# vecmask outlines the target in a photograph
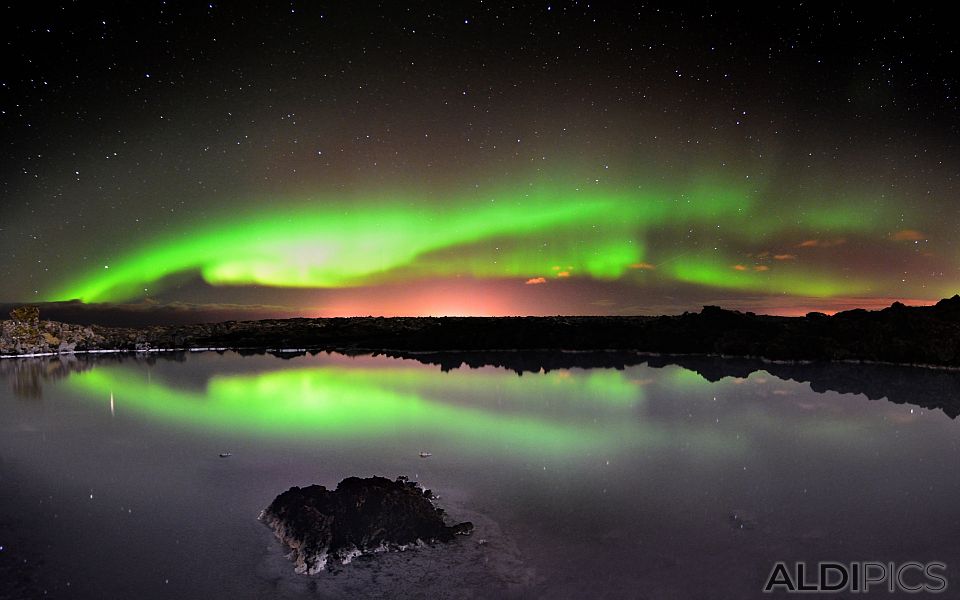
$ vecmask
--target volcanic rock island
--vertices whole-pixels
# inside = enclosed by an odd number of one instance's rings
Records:
[[[340,482],[333,492],[323,486],[293,487],[279,495],[261,514],[260,520],[273,529],[277,538],[291,549],[289,557],[294,561],[296,573],[312,575],[324,570],[334,570],[358,556],[390,550],[399,550],[425,543],[450,542],[458,535],[469,535],[474,528],[470,521],[446,526],[443,510],[433,505],[433,493],[402,476],[393,481],[382,477],[359,478],[349,477]]]

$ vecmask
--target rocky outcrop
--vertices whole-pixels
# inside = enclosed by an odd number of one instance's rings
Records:
[[[0,321],[0,355],[18,355],[60,353],[67,354],[78,350],[97,349],[109,341],[102,335],[97,335],[92,327],[39,320],[39,311],[35,306],[17,307],[11,311],[9,320]]]
[[[333,570],[362,554],[401,549],[420,544],[452,541],[456,535],[472,533],[473,525],[469,522],[448,526],[444,522],[444,511],[432,504],[433,493],[402,477],[394,481],[381,477],[362,478],[350,477],[340,482],[335,491],[329,491],[323,486],[293,487],[278,496],[260,516],[260,520],[272,528],[278,538],[291,549],[290,558],[295,562],[295,572],[303,574],[314,574],[324,570]]]
[[[3,322],[3,326],[0,332],[0,339],[7,340],[10,348],[16,353],[26,353],[43,341],[42,335],[39,325],[39,309],[32,306],[14,308],[10,313],[11,320]]]
[[[0,354],[11,354],[16,355],[57,353],[66,354],[81,350],[91,350],[103,348],[113,341],[110,336],[98,335],[95,326],[91,327],[39,320],[33,323],[24,323],[13,320],[0,322]]]

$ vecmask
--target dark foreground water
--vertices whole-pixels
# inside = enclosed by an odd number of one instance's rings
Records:
[[[898,379],[896,403],[855,394],[815,393],[809,384],[778,379],[763,371],[713,382],[679,366],[560,370],[522,375],[495,367],[446,371],[411,360],[321,354],[291,358],[198,353],[170,358],[0,360],[0,598],[496,598],[757,598],[775,561],[940,561],[947,564],[948,592],[960,593],[960,424],[919,397],[904,399],[904,380]],[[260,510],[290,485],[335,484],[346,476],[388,476],[407,475],[434,490],[453,519],[474,521],[476,533],[448,546],[359,559],[336,575],[296,576],[271,532],[255,520]],[[921,395],[932,377],[960,377],[930,372],[905,387]],[[896,597],[881,590],[868,597]]]

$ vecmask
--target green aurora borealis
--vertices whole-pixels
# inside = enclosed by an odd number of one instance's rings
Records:
[[[543,283],[563,279],[625,280],[636,286],[677,282],[744,292],[819,297],[867,294],[883,286],[882,281],[836,268],[811,268],[804,259],[819,238],[883,237],[896,218],[848,200],[839,206],[814,205],[789,216],[762,210],[762,201],[743,187],[701,184],[685,191],[640,191],[641,185],[622,191],[606,191],[601,185],[590,188],[530,187],[523,195],[504,190],[486,200],[456,199],[427,210],[414,201],[394,200],[354,204],[308,199],[279,208],[235,216],[130,246],[117,261],[91,269],[44,299],[53,301],[75,299],[91,302],[126,302],[160,290],[170,276],[197,273],[212,286],[262,286],[282,288],[344,288],[436,278],[511,279],[519,283]],[[713,227],[724,232],[727,248],[650,249],[647,239],[668,234],[680,236],[687,227]]]
[[[0,138],[7,140],[0,166],[0,303],[82,302],[44,308],[119,324],[300,316],[433,315],[675,314],[710,304],[761,313],[794,314],[934,301],[960,292],[958,97],[956,37],[943,17],[912,18],[912,7],[887,7],[871,15],[816,6],[714,7],[707,12],[670,6],[462,3],[376,5],[368,11],[316,2],[290,7],[201,3],[194,5],[97,9],[73,7],[7,19],[10,73],[0,81]]]

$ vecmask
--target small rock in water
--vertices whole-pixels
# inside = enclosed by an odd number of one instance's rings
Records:
[[[729,515],[729,520],[732,526],[737,529],[741,529],[750,530],[755,528],[757,523],[756,517],[748,511],[737,509],[733,509]]]
[[[467,522],[451,525],[445,525],[443,510],[434,506],[430,499],[432,494],[404,478],[393,481],[382,477],[361,478],[351,477],[340,482],[335,491],[329,491],[323,486],[293,487],[278,496],[260,516],[260,520],[272,528],[278,538],[291,549],[290,557],[294,560],[296,573],[313,574],[348,563],[357,556],[389,550],[400,550],[426,543],[451,541],[458,535],[470,535],[474,524]]]

